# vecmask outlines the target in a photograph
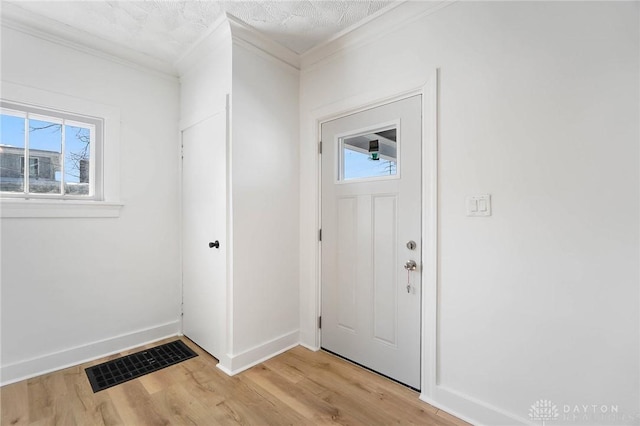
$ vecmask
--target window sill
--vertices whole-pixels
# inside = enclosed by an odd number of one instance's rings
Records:
[[[0,199],[0,218],[116,218],[120,216],[120,212],[123,205],[116,203],[97,201],[69,200],[16,199]]]

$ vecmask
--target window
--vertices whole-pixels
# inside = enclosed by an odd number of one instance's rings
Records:
[[[341,163],[339,181],[355,180],[373,178],[392,178],[397,176],[397,160],[398,156],[397,137],[397,127],[396,125],[358,134],[352,134],[339,138],[340,158]]]
[[[32,177],[37,177],[39,173],[39,159],[37,158],[29,158],[29,176]],[[24,175],[25,171],[25,158],[23,155],[21,158],[21,176]]]
[[[101,152],[103,121],[98,118],[42,108],[10,102],[1,101],[0,120],[0,192],[3,198],[40,198],[101,200],[102,190],[100,177],[101,167],[97,154]],[[24,169],[28,163],[28,174]]]
[[[111,105],[103,104],[79,97],[3,81],[0,103],[0,185],[6,188],[0,188],[0,218],[119,218],[122,207],[120,201],[120,109]],[[46,129],[39,129],[40,136],[29,140],[30,119],[38,120],[56,125]],[[88,130],[89,144],[85,155],[78,149],[79,139],[85,138]],[[65,157],[69,153],[76,155],[77,164]],[[22,164],[33,166],[26,174]],[[47,141],[55,138],[55,146],[48,146]],[[44,181],[53,181],[49,187]],[[73,132],[81,129],[79,136]],[[16,130],[9,131],[11,124]],[[9,155],[18,150],[17,155]],[[53,132],[43,134],[47,130]]]

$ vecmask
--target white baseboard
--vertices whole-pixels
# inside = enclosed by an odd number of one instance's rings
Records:
[[[315,351],[319,350],[320,346],[319,339],[319,335],[317,327],[317,323],[316,322],[311,330],[305,330],[304,327],[300,329],[300,333],[299,340],[300,345]]]
[[[474,425],[510,426],[519,425],[530,425],[531,422],[471,397],[441,386],[435,386],[435,395],[431,396],[421,393],[420,400]]]
[[[121,335],[73,347],[60,351],[20,361],[0,367],[0,386],[2,386],[87,362],[173,336],[177,336],[180,332],[180,321],[171,322]]]
[[[322,348],[318,347],[309,345],[303,342],[300,342],[299,345],[311,351],[316,352],[320,350]]]
[[[299,333],[297,329],[293,331],[235,355],[228,355],[228,365],[224,365],[221,361],[217,366],[222,371],[231,376],[235,375],[273,357],[282,353],[298,345],[299,343]]]

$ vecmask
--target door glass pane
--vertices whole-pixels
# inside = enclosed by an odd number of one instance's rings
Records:
[[[61,194],[61,172],[62,124],[33,119],[29,119],[29,145],[30,167],[36,163],[38,167],[30,171],[29,182],[29,192],[34,193]],[[32,162],[33,158],[38,161]]]
[[[73,195],[89,195],[90,171],[91,129],[77,126],[65,125],[65,193]]]
[[[395,176],[397,173],[397,128],[392,128],[361,135],[341,138],[342,180],[359,179],[377,177]]]
[[[0,118],[0,191],[11,192],[24,192],[24,164],[25,118],[6,114],[2,114]]]

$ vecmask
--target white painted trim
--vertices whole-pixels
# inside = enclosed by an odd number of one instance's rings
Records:
[[[309,350],[314,352],[318,352],[321,348],[318,346],[311,346],[307,344],[300,342],[299,345]]]
[[[43,16],[36,14],[11,3],[2,2],[2,26],[40,39],[131,68],[165,79],[176,82],[177,76],[176,70],[169,63],[126,47],[121,46],[109,41]]]
[[[421,394],[419,399],[431,405],[474,425],[502,425],[506,426],[527,425],[535,425],[531,421],[514,415],[503,410],[472,397],[444,387],[438,386],[433,397],[429,397],[425,395]]]
[[[315,278],[317,279],[313,294],[316,298],[314,306],[315,306],[314,316],[312,320],[314,327],[315,336],[314,341],[314,346],[320,349],[322,344],[321,333],[322,299],[322,290],[321,286],[322,280],[322,243],[321,239],[322,225],[321,221],[322,213],[322,163],[323,159],[322,152],[315,145],[316,159],[316,175],[317,181],[315,186],[316,190],[316,202],[314,234],[314,241],[316,246],[315,259]],[[322,126],[319,120],[316,120],[316,126],[315,131],[317,140],[322,142]],[[303,333],[301,333],[301,343],[303,340]],[[301,231],[301,238],[303,234]]]
[[[183,184],[184,178],[183,174],[184,172],[183,157],[184,129],[178,127],[177,134],[177,138],[178,142],[177,149],[178,175],[178,189],[179,193],[178,202],[179,206],[178,215],[178,221],[177,225],[179,230],[178,243],[179,247],[180,283],[180,305],[179,328],[180,335],[184,336],[184,251],[183,218],[183,210],[184,204],[183,197],[184,193]]]
[[[439,70],[434,70],[423,88],[422,109],[422,260],[421,275],[422,279],[421,304],[422,315],[421,338],[422,351],[421,368],[421,394],[432,396],[437,382],[437,332],[438,298],[438,256],[439,250],[438,217],[438,106]]]
[[[321,108],[315,111],[327,111],[336,110],[334,113],[328,112],[318,117],[318,124],[338,119],[353,114],[405,99],[413,96],[423,94],[422,89],[414,89],[416,88],[402,91],[392,95],[380,93],[365,97],[357,96],[344,101]],[[370,98],[374,100],[366,100]]]
[[[235,355],[228,354],[229,366],[220,363],[216,366],[228,375],[233,376],[271,358],[291,349],[299,344],[299,331],[295,330],[271,340]]]
[[[119,218],[123,204],[95,201],[58,200],[18,199],[0,199],[0,217],[4,219],[7,218]]]
[[[310,57],[315,55],[318,52],[332,49],[332,46],[336,40],[345,38],[348,34],[353,32],[364,26],[370,22],[389,12],[409,0],[397,0],[379,10],[373,14],[368,16],[363,19],[331,36],[327,39],[300,54],[302,56]]]
[[[297,70],[300,70],[300,55],[293,51],[283,46],[269,38],[256,29],[238,19],[231,15],[227,14],[226,16],[230,26],[232,35],[234,42],[240,41],[247,45],[251,46],[259,51],[263,52]]]
[[[394,7],[380,10],[382,13],[372,15],[369,20],[360,25],[347,29],[344,33],[336,35],[331,42],[321,44],[300,55],[300,66],[304,73],[336,58],[347,55],[350,51],[384,38],[394,32],[406,27],[410,23],[437,12],[458,0],[442,0],[440,1],[404,1]]]
[[[2,386],[24,380],[44,374],[98,359],[173,336],[177,336],[179,332],[179,320],[166,323],[93,342],[88,343],[63,350],[8,364],[0,367],[0,386]]]
[[[232,47],[239,47],[243,48],[251,53],[278,65],[282,68],[288,71],[297,78],[299,74],[300,69],[288,62],[283,60],[279,57],[269,52],[264,49],[257,47],[253,44],[243,39],[238,37],[234,37],[232,43]]]
[[[233,216],[233,171],[232,116],[233,111],[232,106],[232,96],[228,93],[225,99],[226,127],[225,141],[226,159],[226,234],[227,241],[226,262],[226,323],[224,328],[225,350],[225,354],[233,353],[233,342],[234,294],[234,273],[233,265],[234,257]],[[227,370],[231,373],[232,369],[231,359],[226,354],[224,359],[220,359],[222,365],[228,366]]]
[[[230,376],[237,374],[237,373],[232,372],[229,368],[224,365],[228,363],[224,363],[221,361],[215,366],[227,375]]]
[[[454,416],[464,421],[473,425],[480,426],[480,424],[472,418],[465,415],[457,411],[452,409],[445,405],[426,397],[421,394],[419,398],[420,400],[429,404],[436,408]]]

